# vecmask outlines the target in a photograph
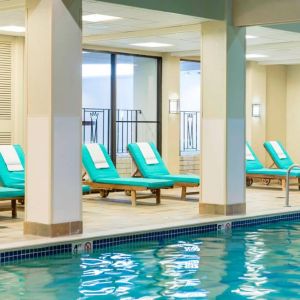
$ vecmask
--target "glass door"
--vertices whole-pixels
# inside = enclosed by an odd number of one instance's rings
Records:
[[[82,89],[82,129],[83,143],[102,143],[111,153],[111,75],[111,54],[107,53],[83,51],[82,78],[83,82]]]
[[[118,157],[128,156],[127,147],[128,143],[142,142],[154,142],[160,151],[161,121],[160,123],[161,109],[161,59],[149,57],[123,54],[83,51],[83,58],[82,72],[83,84],[83,100],[82,117],[83,143],[102,143],[108,150],[115,164]]]
[[[158,147],[159,126],[158,101],[158,60],[155,58],[141,56],[125,55],[117,54],[117,66],[116,70],[117,78],[116,85],[117,89],[116,106],[116,137],[117,141],[116,145],[117,155],[122,155],[127,153],[127,146],[129,143],[142,142],[154,142]]]

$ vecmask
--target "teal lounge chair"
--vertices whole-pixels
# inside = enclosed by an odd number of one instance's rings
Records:
[[[0,181],[1,185],[6,187],[20,189],[24,189],[25,181],[25,158],[23,150],[21,146],[16,144],[17,145],[12,145],[16,152],[23,168],[23,170],[17,171],[9,171],[4,159],[1,153],[0,154]]]
[[[198,187],[200,183],[200,178],[195,175],[176,175],[170,174],[159,153],[153,142],[149,144],[155,156],[156,163],[147,163],[146,159],[143,154],[138,144],[128,144],[128,150],[134,161],[137,167],[135,174],[140,173],[144,178],[155,179],[161,179],[172,180],[174,183],[174,187],[178,187],[182,188],[181,198],[186,200],[186,191],[187,187]]]
[[[12,218],[16,218],[17,216],[17,208],[16,201],[19,200],[23,200],[24,198],[24,190],[17,189],[4,187],[0,187],[0,201],[7,201],[7,200],[11,201],[11,204]]]
[[[277,167],[278,169],[282,169],[288,171],[289,167],[295,164],[294,162],[290,156],[287,151],[281,143],[282,142],[276,141],[267,141],[263,144],[266,150],[272,159],[274,163]],[[298,179],[298,184],[297,184],[300,191],[300,179],[298,175],[299,173],[300,175],[300,169],[296,168],[291,171],[291,177],[297,177]],[[284,181],[285,184],[285,178],[283,181]]]
[[[136,206],[136,191],[150,190],[155,191],[156,197],[156,203],[159,204],[160,202],[160,189],[173,187],[173,182],[170,180],[155,179],[133,178],[121,178],[117,171],[104,146],[100,144],[92,144],[90,145],[82,145],[82,159],[83,165],[90,179],[89,181],[85,181],[92,189],[96,189],[100,190],[100,195],[104,198],[108,196],[109,192],[114,191],[127,191],[131,193],[131,198],[132,206]],[[102,153],[103,157],[103,163],[102,167],[97,166],[91,155],[89,148],[92,145],[97,153]]]
[[[251,186],[255,178],[260,179],[266,184],[269,184],[271,180],[275,179],[280,181],[283,189],[285,189],[285,185],[287,172],[287,169],[267,168],[264,167],[251,147],[247,142],[246,144],[246,182],[247,186]],[[295,170],[291,172],[291,178],[295,178],[299,180],[300,176],[300,171]]]
[[[283,146],[279,141],[265,141],[264,146],[267,152],[268,152],[276,166],[280,169],[287,169],[295,163],[293,161],[286,150]]]
[[[25,188],[25,157],[24,152],[21,146],[16,144],[11,146],[16,150],[16,152],[22,166],[23,170],[15,171],[10,171],[1,152],[0,153],[0,184],[5,187],[10,188],[24,190]],[[82,190],[83,194],[87,194],[90,193],[90,187],[88,186],[82,186]],[[24,200],[21,201],[24,202]]]

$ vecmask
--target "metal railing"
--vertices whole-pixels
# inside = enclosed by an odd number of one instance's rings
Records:
[[[116,150],[117,154],[123,154],[127,153],[127,144],[138,142],[139,135],[144,134],[145,129],[149,131],[149,125],[152,124],[158,126],[159,122],[157,121],[150,121],[140,120],[139,116],[143,115],[141,110],[119,109],[116,112]],[[110,109],[82,108],[82,117],[83,143],[102,143],[107,149],[111,155],[111,137],[112,131],[111,117],[112,111]],[[156,129],[156,135],[158,134],[157,127]],[[144,125],[148,126],[147,129]]]
[[[181,111],[180,114],[180,151],[181,153],[188,152],[196,152],[200,151],[200,112],[198,111]]]
[[[290,175],[291,171],[295,168],[300,168],[300,165],[295,164],[291,166],[288,169],[286,177],[286,200],[285,205],[286,207],[290,207],[289,202],[289,192],[290,182],[289,184],[290,180]]]
[[[111,125],[111,109],[86,108],[82,108],[82,133],[83,143],[100,143],[104,145],[110,153],[110,147]]]

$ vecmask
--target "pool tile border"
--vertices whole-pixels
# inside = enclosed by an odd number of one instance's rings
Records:
[[[96,239],[92,239],[93,246],[93,250],[108,248],[119,245],[150,241],[154,241],[167,238],[171,238],[183,235],[191,235],[201,233],[214,232],[218,230],[218,224],[215,223],[192,226],[152,231],[143,233],[136,233],[118,236]],[[39,247],[20,249],[8,251],[0,251],[0,265],[18,261],[30,260],[35,258],[48,257],[61,254],[72,254],[72,242],[62,243],[54,245]],[[282,221],[300,220],[300,212],[293,213],[289,213],[278,215],[259,217],[253,217],[245,219],[228,221],[231,225],[232,229],[245,227],[249,227],[264,224],[276,223]]]

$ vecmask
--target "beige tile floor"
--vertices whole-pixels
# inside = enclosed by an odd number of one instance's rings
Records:
[[[130,232],[144,231],[165,228],[175,227],[183,225],[191,225],[222,221],[239,218],[251,217],[257,215],[276,214],[282,212],[300,211],[300,191],[295,190],[291,191],[290,200],[292,207],[288,208],[284,207],[284,200],[285,193],[276,187],[265,187],[258,185],[254,188],[248,188],[246,193],[247,203],[247,211],[246,215],[229,217],[198,214],[198,195],[191,195],[187,201],[179,200],[180,190],[164,191],[161,205],[155,206],[155,199],[142,199],[138,201],[138,206],[134,208],[131,207],[129,198],[122,193],[117,193],[110,195],[109,199],[102,199],[96,194],[85,196],[83,200],[83,210],[84,234],[69,237],[53,238],[52,239],[27,235],[25,237],[22,232],[23,226],[23,208],[19,206],[18,219],[10,219],[10,212],[0,212],[0,250],[31,246],[32,245],[42,245],[54,242],[71,241],[112,235],[123,234]],[[1,203],[2,206],[7,204]]]

